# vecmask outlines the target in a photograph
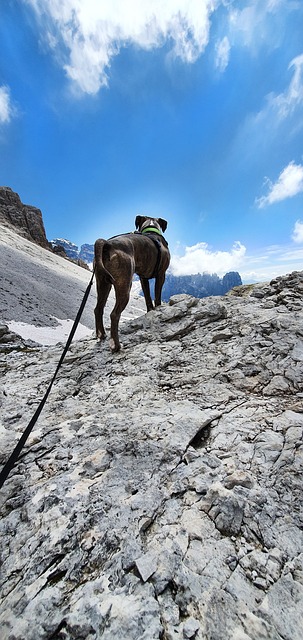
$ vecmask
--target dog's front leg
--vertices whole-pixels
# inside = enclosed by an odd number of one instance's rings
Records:
[[[140,280],[143,292],[145,299],[147,310],[148,311],[152,310],[154,308],[153,305],[150,293],[150,289],[149,280],[146,278],[140,276]]]
[[[158,274],[155,281],[155,306],[160,306],[161,304],[161,298],[162,290],[165,279],[165,273],[158,273]]]

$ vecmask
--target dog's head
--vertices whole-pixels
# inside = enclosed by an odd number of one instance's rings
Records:
[[[161,218],[154,218],[146,216],[142,216],[138,215],[135,220],[135,226],[137,230],[138,228],[140,232],[147,228],[154,228],[159,230],[165,231],[167,227],[167,221]]]

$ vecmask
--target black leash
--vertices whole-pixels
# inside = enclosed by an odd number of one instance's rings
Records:
[[[2,487],[9,474],[17,460],[19,455],[37,420],[45,404],[62,363],[70,346],[78,325],[86,303],[91,289],[93,281],[95,269],[93,269],[92,277],[87,288],[72,328],[52,379],[48,387],[44,396],[25,430],[14,449],[12,453],[0,473],[0,488]]]
[[[156,277],[157,276],[161,260],[161,242],[156,238],[149,236],[151,235],[145,234],[146,235],[153,241],[157,248],[157,258],[155,266],[151,279]]]

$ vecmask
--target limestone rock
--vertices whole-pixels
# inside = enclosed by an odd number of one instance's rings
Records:
[[[34,341],[30,340],[25,340],[20,336],[14,332],[10,331],[9,326],[2,324],[0,324],[0,353],[8,353],[14,350],[19,350],[33,348],[38,346]]]
[[[231,295],[223,298],[196,300],[189,296],[174,297],[172,303],[121,325],[122,351],[112,356],[107,344],[88,339],[72,343],[44,410],[1,492],[1,547],[2,559],[0,616],[2,640],[88,639],[167,640],[187,638],[221,640],[302,640],[303,583],[303,363],[301,355],[303,333],[302,272],[257,287],[261,295]],[[61,355],[59,346],[1,355],[1,447],[0,460],[3,464],[40,401]]]

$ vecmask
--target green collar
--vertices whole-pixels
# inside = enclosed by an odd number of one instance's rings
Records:
[[[149,232],[158,233],[156,234],[162,235],[161,231],[154,227],[148,227],[144,229],[143,228],[142,233]]]

